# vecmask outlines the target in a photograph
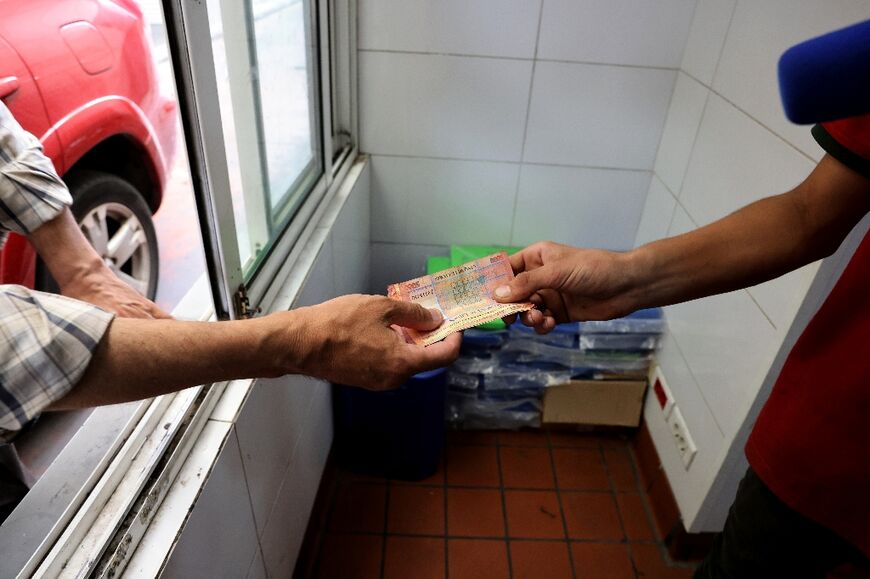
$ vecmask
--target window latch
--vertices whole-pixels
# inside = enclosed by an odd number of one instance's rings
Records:
[[[233,296],[233,302],[237,320],[238,319],[249,319],[258,314],[263,310],[259,307],[251,308],[245,285],[241,284],[236,292]]]

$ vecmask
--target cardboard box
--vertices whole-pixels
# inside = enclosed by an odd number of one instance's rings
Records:
[[[623,381],[575,380],[566,384],[549,387],[545,390],[542,419],[542,424],[559,425],[575,424],[638,427],[642,412],[644,395],[647,385],[646,381]]]

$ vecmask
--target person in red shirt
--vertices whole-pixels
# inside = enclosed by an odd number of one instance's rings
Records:
[[[750,466],[711,554],[696,572],[696,578],[821,577],[844,562],[870,567],[870,343],[870,233],[863,240],[840,279],[791,352],[775,386],[754,427],[746,448]],[[562,321],[612,319],[642,308],[672,304],[755,285],[832,254],[858,222],[870,211],[870,115],[816,125],[812,133],[827,153],[804,181],[789,192],[759,200],[718,221],[683,235],[657,241],[625,253],[575,248],[548,242],[533,244],[510,258],[517,278],[494,293],[503,302],[531,299],[539,308],[522,315],[523,322],[545,333]]]

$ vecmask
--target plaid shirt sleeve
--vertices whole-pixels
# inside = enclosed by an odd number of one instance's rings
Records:
[[[33,232],[43,224],[57,217],[72,201],[69,191],[57,174],[51,161],[43,153],[42,146],[38,139],[26,131],[18,124],[4,104],[0,101],[0,226],[1,234],[5,237],[5,231],[12,231],[25,235]]]
[[[113,315],[89,304],[61,296],[29,290],[21,286],[0,285],[0,441],[7,441],[28,422],[53,402],[63,397],[82,377],[92,357],[93,352],[113,319]]]
[[[53,402],[63,397],[82,377],[98,344],[112,319],[112,315],[94,306],[63,297],[29,290],[20,286],[0,285],[0,442],[8,441],[27,423]],[[72,201],[67,188],[58,176],[51,161],[43,153],[41,143],[18,124],[4,104],[0,101],[0,249],[9,230],[26,235],[58,216]]]

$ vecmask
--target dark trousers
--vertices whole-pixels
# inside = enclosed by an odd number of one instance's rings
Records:
[[[823,579],[829,571],[845,563],[851,563],[863,566],[868,563],[858,549],[829,530],[798,513],[779,500],[750,468],[741,482],[734,502],[731,507],[723,530],[716,538],[711,552],[695,573],[695,579],[766,579],[779,577],[793,579]]]

